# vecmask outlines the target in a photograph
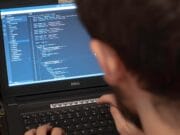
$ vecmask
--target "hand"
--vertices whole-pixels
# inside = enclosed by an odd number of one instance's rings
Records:
[[[60,128],[54,128],[48,124],[46,125],[41,126],[36,129],[32,129],[26,132],[24,135],[48,135],[50,132],[51,134],[50,135],[65,135],[64,130],[63,130]]]
[[[116,100],[115,96],[112,94],[108,94],[110,95],[105,95],[101,97],[98,101],[99,104],[109,104],[111,105],[110,110],[112,115],[115,122],[116,127],[118,132],[120,133],[118,134],[125,135],[146,135],[132,123],[125,119],[122,114],[118,108],[119,108],[117,103]]]

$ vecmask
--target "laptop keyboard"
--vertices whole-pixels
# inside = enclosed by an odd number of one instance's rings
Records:
[[[107,105],[99,105],[95,103],[92,103],[88,104],[62,107],[58,109],[52,109],[54,110],[36,112],[26,113],[21,114],[25,126],[25,130],[28,130],[32,128],[36,128],[40,125],[46,124],[49,123],[54,126],[63,128],[66,132],[67,135],[119,135],[116,131],[116,129],[109,110],[109,106]]]

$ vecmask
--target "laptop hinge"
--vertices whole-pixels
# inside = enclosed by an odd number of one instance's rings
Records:
[[[66,92],[62,92],[50,93],[46,93],[37,95],[33,95],[23,96],[16,97],[16,101],[19,103],[26,103],[34,101],[42,101],[52,99],[50,100],[55,99],[55,100],[58,99],[66,99],[77,98],[75,97],[79,98],[81,97],[90,96],[90,94],[93,98],[93,95],[100,95],[106,92],[107,92],[107,87],[100,87],[98,88],[90,88],[85,90],[83,89],[78,90],[74,90]]]

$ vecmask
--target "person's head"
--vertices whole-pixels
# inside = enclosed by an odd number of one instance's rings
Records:
[[[105,73],[105,79],[110,85],[117,88],[116,93],[120,93],[122,96],[128,98],[128,103],[130,98],[139,98],[137,94],[146,94],[151,96],[155,96],[161,99],[167,99],[167,101],[178,101],[180,98],[180,0],[76,0],[81,20],[86,27],[92,39],[91,45],[92,49],[96,54],[101,66]],[[142,89],[142,92],[138,89]],[[133,103],[129,103],[129,104],[133,105]]]

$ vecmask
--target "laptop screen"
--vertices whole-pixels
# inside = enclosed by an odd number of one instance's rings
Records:
[[[10,87],[17,86],[58,81],[91,77],[103,76],[104,74],[99,67],[95,58],[95,55],[91,53],[89,46],[90,37],[85,30],[79,20],[76,11],[76,5],[71,3],[67,4],[62,4],[43,6],[26,7],[7,9],[1,9],[1,15],[3,34],[5,53],[8,80],[8,84]]]

